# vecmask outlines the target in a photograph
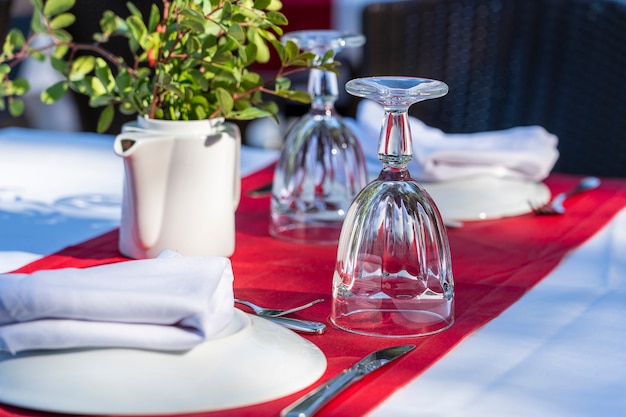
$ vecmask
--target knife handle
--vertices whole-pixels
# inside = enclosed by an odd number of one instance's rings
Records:
[[[280,417],[308,417],[313,416],[316,412],[337,395],[353,383],[362,378],[358,373],[351,369],[346,369],[338,375],[319,386],[281,411]]]
[[[324,323],[313,321],[303,320],[285,317],[281,317],[261,316],[262,317],[292,330],[300,333],[311,334],[322,334],[326,331],[326,326]]]

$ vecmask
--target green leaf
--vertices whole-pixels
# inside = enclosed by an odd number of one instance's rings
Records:
[[[229,118],[240,120],[251,120],[266,117],[273,116],[272,113],[259,108],[253,107],[249,107],[239,112],[235,112],[228,114]]]
[[[75,59],[71,64],[69,77],[70,81],[75,81],[79,80],[83,78],[93,70],[95,66],[95,57],[90,55],[83,55]]]
[[[255,44],[248,44],[245,48],[245,53],[241,55],[242,61],[244,66],[247,67],[251,65],[256,61],[258,48]]]
[[[257,49],[256,57],[256,61],[260,63],[267,63],[270,58],[270,52],[268,47],[261,35],[257,31],[253,39],[253,43],[256,45]]]
[[[272,101],[264,103],[263,103],[259,105],[259,109],[260,108],[264,110],[273,114],[277,114],[279,111],[279,107],[277,103]]]
[[[242,86],[246,89],[252,89],[263,84],[264,83],[264,79],[263,78],[260,74],[253,72],[246,72],[242,78],[242,82],[241,80]]]
[[[157,25],[159,24],[161,17],[160,15],[160,11],[157,5],[153,4],[151,8],[148,25],[148,32],[152,32],[156,31]]]
[[[256,9],[261,9],[259,10],[265,9],[271,5],[272,0],[255,0],[254,5],[253,7]]]
[[[185,49],[188,55],[193,56],[197,56],[201,59],[202,55],[198,53],[202,50],[202,45],[197,37],[190,37],[185,45]],[[188,67],[195,66],[196,64],[194,60],[183,60],[182,65]]]
[[[54,103],[60,99],[65,95],[68,90],[68,85],[67,81],[60,81],[45,89],[41,94],[41,101],[46,104],[50,104]]]
[[[8,56],[12,56],[12,52],[21,48],[25,44],[25,39],[23,34],[19,29],[14,28],[9,31],[7,35],[3,46],[3,50],[4,54]]]
[[[115,82],[117,90],[121,93],[125,93],[129,88],[130,90],[131,82],[131,76],[127,70],[124,70],[119,72],[117,76],[115,78]]]
[[[32,15],[30,22],[30,26],[34,33],[44,33],[48,30],[44,23],[39,13],[35,12]]]
[[[137,43],[141,44],[147,32],[147,29],[142,19],[134,15],[130,15],[126,20],[126,22],[131,32],[132,36]]]
[[[26,79],[22,78],[19,78],[12,81],[12,90],[13,94],[18,95],[23,95],[27,93],[29,91],[30,87],[29,83]]]
[[[224,115],[229,114],[233,109],[234,105],[234,101],[231,94],[223,88],[218,88],[216,92],[217,100],[218,100],[218,104]]]
[[[311,99],[310,94],[306,92],[300,91],[283,90],[279,90],[274,93],[279,96],[287,99],[305,104],[310,103]]]
[[[281,13],[276,11],[268,11],[266,14],[266,18],[271,21],[274,25],[284,26],[288,25],[288,21],[286,17]]]
[[[232,5],[230,1],[225,1],[227,2],[224,2],[222,10],[222,19],[225,20],[230,19],[230,17],[232,14]]]
[[[182,90],[176,86],[171,84],[164,84],[162,88],[169,92],[170,92],[177,96],[181,98],[184,98],[184,94]]]
[[[271,2],[269,6],[268,5],[267,10],[277,11],[281,9],[283,5],[282,4],[280,0],[271,0]]]
[[[58,72],[63,74],[67,71],[68,67],[68,63],[62,59],[54,56],[50,58],[50,63],[53,69]]]
[[[71,42],[73,38],[71,34],[65,30],[63,29],[53,29],[52,32],[53,36],[57,38],[59,41],[64,42]]]
[[[112,100],[113,100],[112,96],[106,95],[103,95],[99,96],[93,96],[89,101],[89,106],[92,107],[100,107],[105,106],[111,104]]]
[[[204,96],[197,95],[191,99],[191,103],[192,111],[194,115],[194,119],[201,120],[208,118],[209,116],[208,112],[209,104]]]
[[[90,87],[90,89],[92,98],[98,98],[107,95],[108,91],[104,83],[99,78],[95,77],[86,77],[86,81]]]
[[[200,13],[192,9],[182,9],[180,15],[184,17],[181,22],[181,26],[192,31],[200,34],[204,32],[204,27],[205,21],[204,16]]]
[[[333,50],[328,50],[323,56],[321,59],[321,61],[322,63],[329,62],[333,61],[334,57],[335,54]]]
[[[228,34],[235,39],[238,43],[242,43],[245,42],[246,38],[245,34],[240,24],[236,23],[231,26],[228,30]]]
[[[294,42],[290,40],[286,43],[285,47],[286,57],[288,61],[294,60],[297,55],[298,57],[299,50],[299,46]]]
[[[114,78],[110,68],[104,59],[97,57],[95,64],[95,74],[97,78],[98,78],[108,91],[112,90],[115,84]]]
[[[13,117],[17,117],[23,114],[24,108],[24,102],[22,99],[18,98],[11,98],[9,101],[9,112]]]
[[[66,45],[60,45],[55,47],[53,51],[52,56],[59,59],[63,59],[67,54],[70,48]]]
[[[43,12],[44,16],[49,17],[55,16],[65,12],[71,9],[75,5],[75,0],[47,0],[44,5]]]
[[[203,23],[198,21],[194,19],[186,19],[181,22],[181,27],[184,29],[191,30],[191,31],[196,33],[200,33],[204,32],[204,27]]]
[[[287,62],[286,61],[287,57],[286,50],[285,46],[281,43],[279,41],[273,40],[275,41],[270,41],[273,46],[279,57],[281,63]]]
[[[80,94],[86,95],[90,97],[94,94],[91,85],[91,81],[88,79],[94,77],[88,77],[78,80],[69,82],[69,89],[73,90]]]
[[[69,26],[74,23],[76,19],[74,15],[70,13],[63,13],[53,18],[51,22],[50,23],[50,27],[53,29],[60,29],[65,28]]]
[[[289,89],[291,85],[291,81],[289,78],[285,77],[280,77],[275,80],[275,88],[277,91],[280,90],[287,90]]]
[[[99,117],[97,124],[97,133],[103,133],[110,127],[113,120],[114,114],[114,106],[111,104],[104,108]]]
[[[231,18],[232,22],[238,23],[242,23],[247,21],[249,16],[243,13],[234,13]]]
[[[40,62],[44,62],[46,60],[46,56],[43,52],[39,51],[32,51],[30,57]]]
[[[11,67],[7,64],[2,63],[1,65],[0,63],[0,76],[2,76],[10,73],[11,69]]]
[[[192,77],[193,81],[197,84],[202,91],[206,91],[209,87],[209,83],[202,72],[197,69],[192,69],[188,71],[188,74]]]
[[[129,2],[126,3],[126,5],[131,14],[138,17],[143,20],[143,16],[141,12],[133,3],[129,1]]]
[[[117,17],[112,11],[108,10],[103,13],[101,20],[99,21],[101,30],[105,35],[109,35],[113,33],[117,30]]]

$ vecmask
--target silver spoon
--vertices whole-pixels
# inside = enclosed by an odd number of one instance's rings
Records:
[[[245,305],[252,309],[254,313],[260,316],[269,317],[279,317],[303,310],[323,301],[323,299],[318,299],[303,305],[288,309],[275,309],[265,308],[244,300],[238,299],[234,299],[235,303]]]
[[[543,205],[535,207],[531,203],[531,207],[534,213],[539,215],[564,214],[565,210],[563,204],[566,199],[572,195],[597,188],[600,184],[600,179],[596,177],[583,177],[576,186],[566,192],[560,193],[551,201]]]

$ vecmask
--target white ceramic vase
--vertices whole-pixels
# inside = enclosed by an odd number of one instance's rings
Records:
[[[183,121],[156,120],[138,116],[137,122],[126,123],[114,143],[114,151],[124,159],[125,175],[119,243],[121,253],[129,257],[139,259],[156,257],[161,250],[170,249],[187,256],[231,256],[235,247],[235,213],[240,197],[240,132],[237,126],[222,119],[214,120]]]

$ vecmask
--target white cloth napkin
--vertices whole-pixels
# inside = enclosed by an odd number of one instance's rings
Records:
[[[184,257],[172,251],[165,251],[155,259],[130,261],[81,269],[71,268],[38,271],[31,274],[10,273],[0,275],[0,350],[15,352],[37,349],[59,349],[89,347],[121,347],[160,350],[187,350],[204,341],[212,338],[229,324],[234,314],[233,273],[229,259],[221,257]]]
[[[412,135],[414,156],[408,168],[414,178],[425,181],[448,181],[483,175],[524,179],[539,181],[547,177],[557,160],[559,155],[557,148],[558,138],[539,126],[526,126],[497,131],[482,132],[469,134],[447,134],[438,129],[430,127],[414,117],[409,117],[409,123]],[[370,100],[362,100],[358,106],[356,122],[351,122],[350,126],[359,140],[369,164],[377,162],[378,144],[384,112],[382,106]]]

